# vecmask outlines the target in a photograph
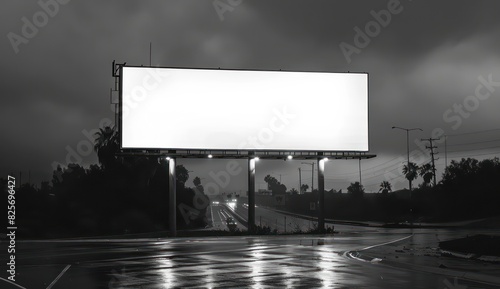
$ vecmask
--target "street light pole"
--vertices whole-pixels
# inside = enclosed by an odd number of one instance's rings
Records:
[[[169,221],[170,237],[176,237],[177,233],[177,228],[176,223],[177,225],[176,216],[177,209],[176,202],[176,182],[177,178],[176,173],[176,158],[168,158],[169,183]]]
[[[406,131],[407,147],[407,169],[410,170],[410,160],[409,143],[409,132],[415,130],[417,130],[424,131],[420,128],[411,128],[411,129],[394,126],[393,125],[392,129],[399,129],[404,130]],[[412,182],[413,181],[409,180],[409,189],[410,193],[412,189]]]
[[[406,130],[407,142],[407,153],[408,169],[410,168],[410,164],[409,149],[409,130]],[[409,185],[410,187],[410,192],[412,188],[411,189],[411,180]]]
[[[447,155],[447,135],[444,136],[445,144],[445,170],[447,166],[448,166]]]

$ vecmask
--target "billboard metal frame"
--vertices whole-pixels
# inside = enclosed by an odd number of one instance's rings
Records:
[[[119,101],[118,130],[120,142],[120,147],[122,153],[149,152],[167,151],[172,152],[178,157],[189,157],[197,158],[209,155],[217,156],[219,158],[236,158],[249,157],[247,152],[251,151],[253,155],[265,158],[278,159],[288,155],[292,155],[298,158],[313,158],[325,155],[329,155],[333,158],[370,158],[375,156],[369,154],[369,140],[370,136],[369,129],[369,109],[367,117],[367,135],[368,149],[364,151],[316,150],[292,150],[254,149],[244,149],[240,150],[236,149],[221,150],[205,149],[171,148],[123,148],[122,144],[123,112],[123,67],[138,68],[192,69],[203,70],[221,70],[221,68],[199,68],[177,67],[143,66],[138,66],[122,64],[117,64],[113,62],[113,76],[118,77],[119,89]],[[282,70],[241,69],[222,69],[228,71],[285,72],[338,73],[345,73],[345,72],[314,71]],[[346,73],[360,74],[367,74],[367,107],[369,108],[369,75],[367,72],[349,72]]]
[[[353,151],[349,152],[298,152],[294,151],[286,152],[264,151],[223,151],[201,150],[150,150],[127,150],[129,149],[120,151],[119,155],[126,156],[141,156],[164,157],[187,158],[207,158],[207,156],[212,156],[209,158],[220,159],[246,159],[250,157],[257,157],[260,159],[289,159],[290,155],[294,159],[315,159],[319,158],[340,159],[367,159],[376,157],[376,155],[365,152],[357,152]]]

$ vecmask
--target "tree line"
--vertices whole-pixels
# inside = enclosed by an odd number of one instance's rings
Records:
[[[118,155],[119,145],[117,131],[111,127],[104,127],[96,135],[94,148],[97,153],[99,164],[92,164],[87,169],[78,164],[68,164],[66,168],[60,166],[55,170],[51,181],[42,182],[40,188],[36,188],[31,184],[22,184],[16,193],[16,212],[19,225],[18,232],[21,236],[42,238],[76,236],[91,236],[168,230],[168,210],[169,206],[168,185],[168,166],[165,160],[155,157]],[[196,214],[189,212],[188,216],[181,210],[177,210],[178,229],[206,227],[207,223],[206,209],[194,204],[195,196],[203,196],[208,203],[208,197],[204,194],[200,179],[196,177],[192,185],[188,184],[189,172],[183,165],[177,165],[176,169],[177,179],[177,205],[183,204],[189,208],[198,207]],[[6,180],[0,179],[3,188],[7,187]],[[7,195],[7,189],[2,192]]]
[[[440,181],[433,184],[434,171],[431,163],[418,166],[414,163],[409,163],[403,167],[402,172],[406,179],[413,182],[420,176],[424,180],[419,186],[411,191],[406,190],[393,191],[391,183],[385,180],[380,183],[379,194],[366,194],[363,186],[358,182],[351,182],[344,195],[341,190],[332,190],[325,192],[325,201],[327,218],[380,221],[387,222],[399,222],[418,221],[425,222],[462,220],[476,218],[492,217],[500,215],[497,207],[500,202],[500,163],[498,158],[479,160],[472,158],[464,158],[460,160],[453,160],[446,168]],[[316,203],[318,198],[318,191],[314,190],[311,194],[300,194],[295,190],[286,191],[286,187],[278,182],[275,178],[268,175],[265,179],[272,194],[285,194],[287,199],[284,208],[292,212],[312,215],[316,214],[311,203]]]

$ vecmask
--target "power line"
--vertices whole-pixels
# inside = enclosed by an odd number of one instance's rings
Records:
[[[483,153],[479,154],[470,154],[454,156],[453,158],[462,157],[469,157],[480,156],[487,155],[500,154],[500,151],[496,151],[498,152]]]
[[[382,176],[387,173],[390,172],[394,171],[404,166],[405,165],[399,165],[399,166],[394,168],[390,170],[384,170],[384,172],[382,173],[373,175],[373,174],[366,177],[365,176],[365,180],[368,180],[373,179],[377,177]],[[468,155],[471,156],[477,156],[495,154],[493,153],[482,153],[484,154],[480,154]],[[432,164],[433,159],[432,157],[425,162],[431,162]],[[467,151],[476,151],[481,149],[475,149],[473,150],[464,150]],[[458,152],[465,152],[463,151],[450,151],[451,153]],[[495,148],[500,147],[500,146],[495,146],[490,148]],[[451,156],[454,158],[455,158],[455,156]],[[488,148],[484,148],[482,149],[486,149]],[[377,183],[372,184],[373,185]]]
[[[477,148],[465,150],[461,150],[447,151],[450,152],[461,152],[474,151],[483,150],[496,148],[500,148],[500,146],[493,146],[489,147]]]
[[[379,176],[385,175],[386,173],[394,171],[403,167],[404,167],[404,163],[403,165],[401,165],[393,169],[388,171],[384,171],[383,173],[368,177],[365,178],[365,180],[367,179],[371,179],[375,178]]]
[[[383,180],[389,181],[389,182],[399,178],[404,178],[404,176],[402,175],[397,175],[397,176],[392,178],[386,179]],[[364,186],[367,187],[375,185],[379,185],[381,183],[379,182],[375,182],[367,185]]]
[[[469,157],[480,156],[489,155],[500,154],[500,151],[496,151],[496,152],[483,153],[477,154],[471,154],[463,155],[453,156],[450,158],[465,157]],[[404,176],[403,175],[399,175],[392,178],[386,179],[383,179],[387,181],[392,181],[400,178],[404,178]],[[380,184],[380,182],[371,182],[373,183],[366,184],[364,185],[365,189],[367,187],[375,186]],[[436,166],[441,166],[445,164],[443,164],[436,164]],[[384,174],[379,174],[381,175],[376,175],[379,176]]]
[[[387,173],[390,172],[394,171],[404,166],[404,164],[389,170],[384,170],[384,172],[379,174],[373,175],[367,176],[369,177],[365,177],[365,181],[366,180],[372,179],[377,177],[382,176]],[[484,154],[480,154],[468,155],[471,156],[477,156],[495,154],[493,153],[482,153]],[[456,152],[473,151],[482,150],[480,149],[474,149],[474,150],[454,151],[448,151],[452,153]],[[432,163],[433,159],[432,155],[427,161]],[[500,147],[500,146],[497,146],[493,147],[489,147],[491,148],[495,148]],[[455,158],[457,156],[452,156],[452,158]],[[372,173],[374,173],[380,171],[379,169],[378,171]],[[484,149],[489,149],[487,148],[481,148]],[[395,179],[397,178],[392,178]],[[365,185],[368,186],[370,185]]]
[[[432,162],[433,179],[433,183],[435,187],[437,183],[436,180],[436,172],[435,163],[435,159],[434,155],[437,153],[434,153],[434,149],[438,148],[436,147],[438,146],[433,146],[433,141],[436,141],[440,139],[429,138],[427,139],[420,139],[423,141],[429,141],[429,146],[426,146],[427,149],[430,149],[430,151]]]
[[[383,170],[378,170],[374,172],[373,172],[367,177],[365,177],[365,180],[373,179],[374,178],[385,175],[385,174],[399,169],[403,167],[404,167],[405,164],[400,164],[399,166],[395,167],[390,170],[385,169]],[[346,181],[346,178],[326,178],[329,180],[339,180]],[[377,173],[381,171],[384,171],[381,173]],[[394,165],[396,165],[395,163]],[[336,174],[335,176],[337,176]]]
[[[465,157],[472,157],[490,155],[500,154],[500,151],[494,151],[496,152],[492,152],[473,154],[453,155],[449,156],[452,158]],[[395,168],[388,171],[384,171],[384,173],[368,176],[370,177],[365,177],[365,180],[373,179],[377,177],[382,176],[386,173],[391,172],[400,168],[405,165],[399,165],[399,166]],[[494,146],[492,147],[470,150],[452,151],[449,152],[453,153],[460,152],[475,151],[492,148],[496,148],[500,147],[500,146]],[[388,181],[392,181],[400,178],[404,178],[404,176],[403,175],[399,175],[389,179],[385,178],[384,180]],[[364,184],[364,188],[377,185],[381,184],[378,182],[372,182],[374,183]],[[434,174],[433,172],[434,178],[435,176],[436,166],[439,166],[443,164],[435,164],[434,162],[433,170]],[[431,158],[429,158],[429,162],[433,160],[433,156],[431,153]],[[391,160],[384,163],[383,164],[385,164],[395,159],[391,159]],[[381,170],[377,170],[375,173]],[[356,175],[356,172],[352,173]],[[382,164],[378,165],[378,166],[382,165]],[[435,154],[437,153],[432,153]]]
[[[365,172],[373,169],[377,167],[379,167],[393,161],[398,159],[402,157],[400,156],[392,159],[390,159],[390,160],[380,164],[374,166],[369,168],[363,169],[363,172]],[[336,176],[347,175],[352,175],[360,173],[358,172],[360,171],[356,171],[352,172],[339,174],[336,174]]]
[[[472,132],[463,133],[455,134],[449,134],[446,136],[453,136],[451,137],[458,136],[467,135],[483,133],[488,132],[496,131],[500,131],[500,128],[496,128],[498,129],[492,129],[480,131]]]
[[[393,167],[399,164],[396,163],[373,171],[370,176],[364,179],[372,179],[385,174],[385,173],[394,171],[403,166],[404,165],[400,165],[394,168]],[[450,134],[446,136],[451,137],[484,133],[498,131],[500,131],[500,128],[496,129],[493,129],[471,132],[455,134]],[[374,166],[363,169],[362,172],[365,173],[385,165],[401,158],[401,156],[399,156]],[[452,144],[447,146],[461,146],[477,144],[488,143],[500,141],[499,139],[485,141],[475,142],[459,144]],[[448,151],[451,153],[460,152],[475,151],[479,150],[496,148],[500,147],[500,146],[493,146],[489,147],[467,150],[462,150]],[[359,174],[359,171],[355,171],[351,172],[343,173],[339,174],[335,174],[336,177],[350,176]],[[478,156],[494,154],[496,153],[481,153],[483,154],[464,155],[467,156]],[[327,180],[344,180],[344,178],[330,178]],[[398,176],[389,180],[395,179],[403,176]],[[430,159],[430,161],[434,160],[433,155]],[[384,173],[376,174],[381,171],[384,171]],[[386,170],[391,168],[389,171]]]
[[[387,173],[390,172],[397,170],[403,167],[405,165],[403,164],[399,166],[394,168],[393,169],[388,171],[386,170],[382,173],[374,175],[373,174],[369,176],[364,178],[365,180],[369,180],[377,177],[382,176]],[[345,179],[347,178],[325,178],[326,180],[335,181],[349,181]]]
[[[389,172],[392,172],[404,166],[404,164],[401,164],[396,167],[394,167],[398,164],[391,164],[393,165],[376,170],[365,176],[364,180],[370,180],[384,175]],[[491,155],[500,153],[500,152],[489,152],[487,153],[472,154],[458,155],[452,155],[451,158],[464,157],[470,157],[487,155]],[[385,162],[369,168],[363,170],[364,173],[375,168],[380,167],[384,165],[400,158],[401,157],[396,157]],[[493,147],[478,148],[480,149],[463,150],[449,151],[450,153],[465,152],[471,151],[471,152],[475,151],[500,147],[500,146],[491,146]],[[350,173],[334,174],[335,177],[347,176],[352,175],[356,175],[360,172],[352,172]],[[327,180],[332,181],[349,181],[345,178],[327,178]],[[385,180],[391,181],[400,178],[404,178],[403,174],[389,179],[385,178]],[[380,183],[376,182],[374,183],[366,184],[363,186],[367,187],[377,185]],[[475,142],[478,143],[485,143],[497,141],[500,141],[500,140],[493,140],[481,142]],[[428,161],[432,162],[433,158],[432,155]],[[311,178],[307,178],[304,180],[311,180]],[[436,165],[434,163],[434,171]],[[474,142],[469,144],[475,144]],[[490,131],[495,131],[493,130],[487,130]],[[478,131],[474,133],[479,133]],[[378,173],[382,171],[382,173]]]
[[[381,166],[401,158],[401,156],[394,158],[389,160],[385,162],[369,168],[364,169],[361,171],[365,173],[365,172]],[[397,165],[399,164],[397,163],[395,163],[391,165],[374,171],[370,173],[373,174],[383,170],[384,171]],[[355,172],[336,174],[334,175],[337,176],[344,176],[355,175],[359,174],[359,171],[355,171]],[[401,165],[401,163],[397,168],[401,167],[405,164]]]
[[[496,139],[494,140],[483,141],[477,142],[464,143],[458,144],[450,144],[447,146],[459,146],[472,145],[477,144],[488,143],[500,141],[500,139]]]

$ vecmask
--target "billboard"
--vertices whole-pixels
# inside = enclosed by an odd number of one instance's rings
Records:
[[[350,73],[271,71],[203,69],[138,67],[125,67],[121,70],[121,146],[125,149],[227,150],[306,151],[368,151],[368,73]]]

